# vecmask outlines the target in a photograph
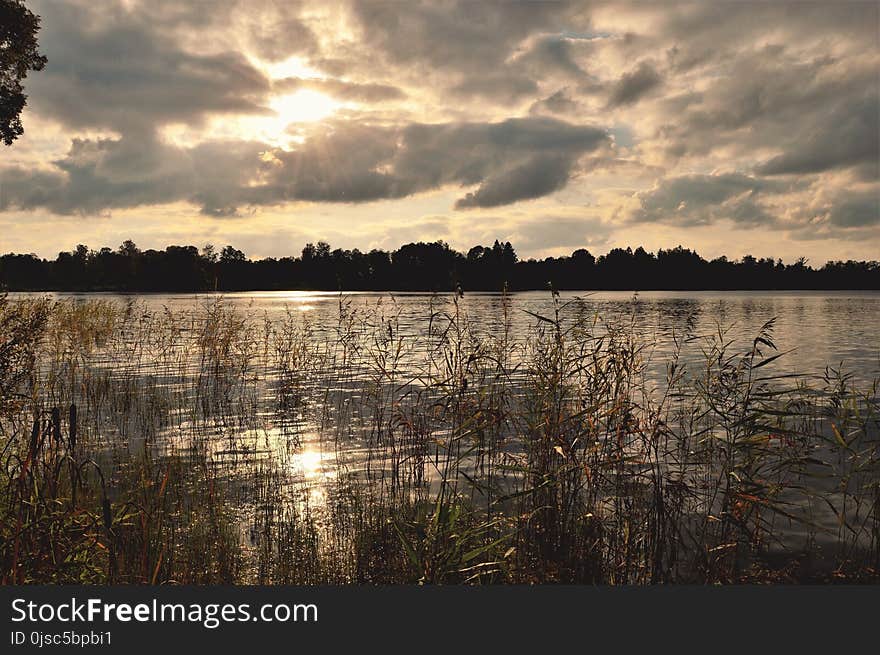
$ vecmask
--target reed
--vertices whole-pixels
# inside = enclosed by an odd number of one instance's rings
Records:
[[[469,317],[458,294],[433,297],[416,330],[391,296],[368,305],[340,295],[335,325],[317,325],[293,310],[273,318],[222,299],[202,302],[185,311],[154,311],[137,302],[16,300],[0,297],[0,567],[3,583],[425,583],[576,583],[613,584],[876,581],[880,567],[880,467],[876,383],[859,393],[848,375],[830,368],[813,378],[777,374],[773,321],[763,326],[747,349],[735,348],[729,332],[677,336],[664,381],[649,374],[652,346],[638,335],[634,316],[601,317],[580,299],[564,303],[555,292],[548,315],[533,314],[527,335],[513,333],[510,298],[502,293],[490,317]],[[703,365],[686,367],[679,351],[699,346]]]

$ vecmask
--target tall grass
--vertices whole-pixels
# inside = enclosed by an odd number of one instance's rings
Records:
[[[830,369],[810,379],[777,374],[773,321],[762,326],[747,349],[735,348],[730,332],[677,336],[664,381],[650,374],[651,345],[639,339],[634,317],[604,320],[578,299],[565,304],[555,293],[549,314],[532,314],[528,334],[514,334],[510,297],[500,294],[490,319],[472,320],[457,295],[433,298],[419,327],[388,297],[369,306],[340,296],[335,325],[315,324],[296,311],[272,318],[219,299],[182,312],[150,310],[138,302],[18,300],[0,299],[0,533],[0,573],[4,582],[169,583],[549,583],[644,584],[700,582],[877,580],[880,563],[880,460],[878,450],[877,384],[859,394],[846,374]],[[699,346],[703,364],[686,366],[679,352]]]

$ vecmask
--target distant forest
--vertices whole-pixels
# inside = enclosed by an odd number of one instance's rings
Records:
[[[467,253],[456,252],[443,242],[405,244],[393,252],[332,249],[328,243],[307,244],[299,256],[249,260],[242,251],[228,245],[218,252],[213,246],[170,246],[163,250],[142,250],[129,240],[116,249],[91,250],[83,244],[48,261],[31,254],[8,254],[0,257],[0,291],[177,291],[194,292],[248,290],[349,290],[438,291],[460,289],[467,291],[532,290],[552,288],[576,290],[823,289],[880,289],[880,262],[834,261],[813,269],[803,258],[790,265],[768,258],[744,257],[736,261],[721,257],[709,261],[682,246],[653,253],[641,248],[616,248],[598,258],[585,249],[575,250],[570,256],[521,260],[509,242],[471,248]]]

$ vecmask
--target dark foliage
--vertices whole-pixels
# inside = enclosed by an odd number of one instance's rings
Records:
[[[645,290],[656,289],[880,289],[880,264],[876,262],[829,262],[819,269],[810,268],[803,258],[792,264],[746,256],[736,262],[723,257],[707,261],[693,251],[680,247],[656,252],[617,248],[597,258],[582,248],[565,257],[519,260],[511,244],[495,242],[491,247],[475,246],[465,256],[442,242],[405,244],[393,252],[332,249],[328,243],[307,244],[299,257],[248,260],[243,252],[227,245],[218,255],[214,247],[170,246],[163,251],[141,250],[129,240],[116,250],[103,248],[97,252],[79,244],[72,252],[61,252],[53,262],[32,255],[8,254],[0,257],[0,287],[11,291],[40,290],[197,291],[262,290],[285,289],[436,291],[456,289],[498,291],[506,287],[510,290],[565,289]]]
[[[24,93],[22,83],[30,70],[39,71],[46,65],[46,58],[38,53],[37,33],[39,29],[40,18],[27,9],[21,0],[0,0],[0,139],[7,145],[11,145],[14,140],[23,133],[20,115],[26,104],[27,97]]]

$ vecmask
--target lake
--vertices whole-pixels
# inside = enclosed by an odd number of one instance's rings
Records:
[[[656,510],[655,489],[689,490],[677,500],[677,529],[698,544],[710,539],[722,550],[745,518],[726,524],[729,474],[745,487],[736,493],[769,507],[778,502],[787,525],[772,524],[774,546],[801,552],[807,543],[861,551],[871,542],[869,496],[877,478],[877,418],[865,419],[860,408],[876,406],[874,380],[880,378],[880,292],[588,292],[491,294],[339,293],[295,291],[212,294],[42,294],[63,302],[40,359],[39,395],[44,407],[77,405],[80,436],[116,485],[147,461],[169,467],[182,459],[227,490],[226,505],[234,511],[241,548],[257,559],[278,557],[278,514],[309,523],[323,558],[360,547],[347,526],[365,505],[391,512],[420,512],[445,498],[462,498],[496,531],[495,513],[511,521],[547,505],[563,509],[589,502],[589,517],[602,515],[626,535],[638,528],[621,524],[621,517]],[[524,551],[550,534],[525,524],[512,533]],[[262,565],[252,562],[242,580],[264,581]],[[574,530],[566,510],[554,518],[553,530]],[[862,527],[838,535],[841,511]],[[561,487],[537,506],[539,491],[552,480]],[[355,560],[345,559],[343,579],[358,578]],[[852,457],[836,448],[836,434],[848,448],[859,449]],[[668,576],[682,564],[667,561],[659,555]],[[769,530],[757,514],[754,535]],[[842,494],[838,479],[845,474],[848,486]],[[625,579],[641,579],[638,566]],[[634,557],[626,548],[613,557]]]
[[[583,306],[604,321],[631,321],[642,338],[652,346],[654,362],[663,363],[675,348],[673,337],[685,338],[715,333],[721,326],[738,349],[747,347],[763,324],[775,318],[775,342],[780,351],[788,352],[776,364],[787,372],[808,375],[821,374],[827,366],[838,367],[867,383],[880,375],[880,291],[829,292],[825,291],[729,291],[667,291],[629,292],[603,291],[599,292],[561,292],[559,300],[562,304],[581,298]],[[169,309],[178,313],[192,310],[217,297],[256,316],[277,318],[291,311],[299,313],[319,332],[332,332],[338,321],[341,297],[355,309],[372,310],[380,307],[387,315],[395,315],[406,336],[423,336],[428,328],[432,301],[436,309],[449,305],[451,294],[357,292],[343,293],[299,291],[285,292],[272,291],[217,294],[154,294],[66,293],[46,294],[59,299],[110,299],[125,302],[136,301],[153,310]],[[529,312],[551,316],[555,302],[549,293],[533,291],[509,294],[509,314],[514,340],[537,322]],[[459,304],[476,330],[491,333],[500,328],[502,295],[493,293],[465,293]],[[686,359],[699,360],[699,343],[685,349]],[[570,321],[573,314],[571,306],[561,315]]]

